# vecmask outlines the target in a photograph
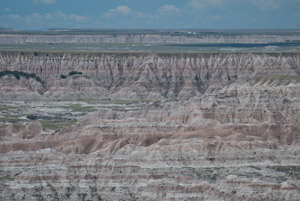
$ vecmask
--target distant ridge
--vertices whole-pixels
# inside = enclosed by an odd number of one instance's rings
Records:
[[[3,27],[0,27],[0,31],[18,31],[15,29],[7,28]]]

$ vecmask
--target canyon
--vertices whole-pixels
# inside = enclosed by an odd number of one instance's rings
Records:
[[[0,200],[181,200],[204,200],[295,201],[300,199],[300,52],[250,52],[202,53],[119,52],[111,53],[104,52],[26,51],[0,51],[0,72],[23,72],[34,75],[40,79],[6,73],[0,79]],[[5,36],[0,41],[9,41]]]

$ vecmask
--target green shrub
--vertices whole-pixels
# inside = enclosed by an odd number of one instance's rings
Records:
[[[60,78],[63,79],[64,79],[68,77],[66,76],[62,74],[61,73]]]
[[[82,75],[82,72],[75,71],[71,71],[71,73],[70,71],[68,75],[65,75],[61,74],[60,77],[62,79],[64,79],[68,77],[69,76],[78,75]]]
[[[1,71],[0,74],[0,78],[6,75],[14,75],[16,79],[18,79],[19,81],[20,77],[21,76],[27,78],[27,79],[32,78],[41,83],[41,84],[45,84],[44,83],[41,79],[40,77],[33,73],[29,74],[25,72],[17,71],[12,71],[4,70],[6,71]]]
[[[69,71],[69,76],[75,75],[78,74],[82,75],[82,72],[75,71],[71,71],[70,73]]]

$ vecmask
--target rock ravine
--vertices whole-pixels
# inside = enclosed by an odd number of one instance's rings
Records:
[[[24,76],[17,77],[12,74],[3,75],[0,79],[1,116],[0,121],[8,124],[0,127],[0,200],[127,200],[167,200],[197,200],[295,201],[300,200],[300,53],[196,53],[192,54],[144,53],[69,53],[47,52],[4,52],[0,52],[0,71],[17,71],[38,76],[42,81]],[[56,123],[60,123],[69,118],[75,123],[58,127],[50,126],[48,121],[58,119]],[[7,117],[23,119],[24,122],[9,123]],[[41,112],[32,114],[25,107]]]

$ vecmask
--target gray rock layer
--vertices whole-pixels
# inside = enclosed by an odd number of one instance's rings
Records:
[[[73,126],[60,129],[49,135],[42,134],[43,129],[40,123],[32,122],[27,125],[12,125],[0,129],[0,200],[158,200],[206,200],[275,201],[300,201],[300,122],[300,80],[299,76],[300,54],[253,54],[249,53],[219,54],[79,54],[40,54],[2,53],[0,61],[1,70],[18,70],[39,75],[45,82],[45,88],[29,79],[14,80],[13,76],[4,76],[0,81],[12,79],[10,88],[16,90],[23,86],[22,90],[30,91],[30,86],[34,86],[31,91],[39,95],[43,98],[81,95],[88,96],[106,94],[106,98],[126,98],[130,100],[138,98],[161,99],[136,110],[104,108],[86,115]],[[60,74],[65,74],[73,70],[82,71],[83,75],[59,79]],[[7,85],[3,85],[0,89],[9,94]],[[7,96],[1,92],[2,98]]]
[[[298,75],[300,71],[300,53],[294,53],[259,54],[251,53],[203,54],[142,54],[137,53],[127,54],[91,54],[69,53],[65,54],[55,53],[43,53],[1,52],[0,57],[0,70],[23,71],[29,73],[34,73],[42,78],[45,83],[46,90],[41,90],[45,97],[59,98],[87,96],[104,98],[109,95],[111,98],[126,99],[152,99],[171,98],[186,99],[209,92],[235,82],[243,82],[257,75],[264,74],[273,74]],[[84,76],[70,76],[65,79],[61,79],[60,75],[65,75],[74,70],[82,72]],[[0,93],[3,98],[9,94],[6,93]]]
[[[19,34],[0,34],[0,44],[13,44],[36,43],[260,43],[283,42],[297,40],[300,38],[299,34],[282,35],[270,34],[238,34],[234,35],[218,34],[203,34],[193,35],[177,36],[166,34],[125,34],[107,35],[103,34],[99,35],[50,35],[28,34]]]

